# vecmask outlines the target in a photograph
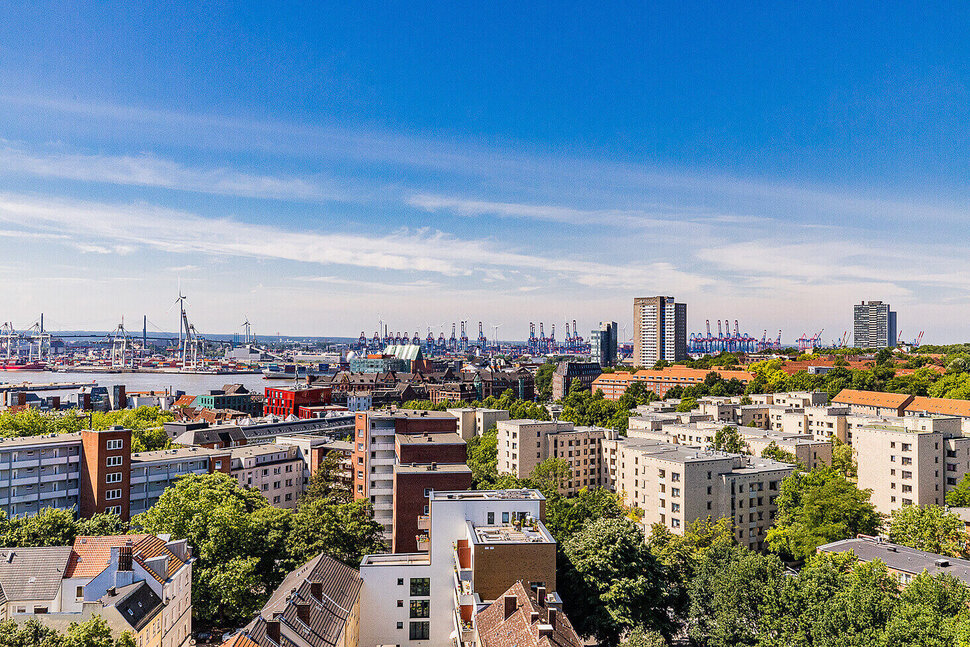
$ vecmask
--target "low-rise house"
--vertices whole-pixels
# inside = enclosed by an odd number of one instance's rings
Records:
[[[879,560],[886,564],[888,570],[903,585],[910,583],[913,578],[925,572],[930,575],[948,574],[966,585],[970,585],[970,561],[932,553],[885,541],[880,538],[861,536],[856,538],[838,541],[820,546],[817,551],[831,553],[852,552],[860,562]]]

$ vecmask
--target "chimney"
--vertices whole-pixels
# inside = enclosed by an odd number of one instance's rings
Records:
[[[545,637],[552,637],[553,633],[553,627],[548,624],[540,624],[538,627],[538,634],[540,638]]]
[[[504,619],[509,619],[515,612],[517,608],[517,597],[514,595],[504,595]]]
[[[323,583],[320,581],[310,581],[310,593],[312,597],[321,602],[323,601]]]
[[[300,601],[295,602],[297,617],[305,624],[309,625],[310,615],[310,605],[308,602],[300,600]]]
[[[548,624],[555,629],[557,617],[558,611],[556,608],[548,608]]]
[[[540,607],[544,607],[546,600],[546,590],[544,586],[539,586],[536,590],[536,594],[537,602]]]
[[[279,644],[280,642],[280,621],[275,618],[271,620],[266,620],[266,629],[267,635],[274,643]]]
[[[133,568],[133,555],[132,557],[133,545],[129,539],[125,545],[121,546],[119,551],[118,566],[118,571],[131,571]]]
[[[539,613],[536,611],[532,611],[530,614],[530,624],[534,624],[538,621],[539,617]]]

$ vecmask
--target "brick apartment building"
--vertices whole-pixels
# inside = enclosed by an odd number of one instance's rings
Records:
[[[558,364],[553,374],[551,383],[553,400],[561,400],[567,395],[574,381],[578,380],[583,389],[589,390],[593,382],[602,372],[602,368],[598,362],[583,362],[563,361]]]
[[[322,406],[331,404],[332,389],[328,386],[315,386],[298,385],[283,387],[266,387],[265,392],[265,400],[263,414],[268,415],[272,414],[286,418],[291,415],[300,418],[316,417],[308,413],[300,411],[301,407],[309,407]]]
[[[471,487],[471,472],[465,463],[467,457],[465,443],[457,432],[457,418],[446,412],[405,410],[357,412],[354,439],[353,467],[354,471],[353,490],[356,499],[369,499],[374,508],[375,519],[382,525],[395,553],[418,548],[419,516],[424,514],[428,496],[432,490],[461,490]]]

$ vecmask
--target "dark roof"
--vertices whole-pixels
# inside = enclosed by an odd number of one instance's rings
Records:
[[[281,647],[297,644],[286,635],[298,636],[300,640],[314,647],[335,647],[352,609],[357,602],[362,581],[358,571],[322,553],[315,558],[288,574],[260,612],[259,616],[244,629],[241,635],[234,636],[228,643],[235,645],[250,645],[254,643],[263,647],[278,647],[266,634],[266,622],[275,619],[281,622]],[[297,604],[306,604],[308,608],[307,622],[300,620]],[[320,598],[314,597],[312,582],[321,583],[322,593]]]
[[[164,606],[162,601],[144,580],[116,589],[114,596],[110,592],[101,598],[100,602],[105,606],[114,606],[129,625],[130,625],[138,632],[148,624]]]
[[[970,584],[970,561],[927,552],[877,539],[861,537],[834,542],[820,546],[817,551],[834,553],[843,552],[853,552],[858,560],[865,562],[879,559],[891,570],[916,575],[925,571],[931,575],[946,573],[966,584]]]
[[[72,551],[70,546],[56,547],[8,548],[0,551],[0,594],[4,601],[31,600],[52,600],[57,597]]]
[[[567,617],[557,608],[554,624],[549,635],[540,635],[540,626],[549,626],[549,606],[539,604],[534,594],[526,589],[520,580],[495,601],[477,614],[476,621],[478,632],[482,647],[583,647],[584,643],[576,633]],[[516,611],[509,617],[505,619],[505,596],[516,596]],[[536,613],[537,619],[532,621],[532,612]]]

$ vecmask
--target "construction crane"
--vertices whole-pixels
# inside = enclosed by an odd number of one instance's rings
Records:
[[[920,331],[917,336],[914,340],[913,345],[914,348],[918,348],[921,344],[921,340],[924,334],[924,331]]]
[[[478,338],[477,343],[482,352],[486,351],[487,340],[483,332],[483,324],[480,320],[478,323]]]
[[[110,355],[111,367],[114,369],[127,369],[133,367],[133,357],[131,351],[131,342],[130,337],[124,326],[123,319],[115,329],[111,335],[111,346]]]

